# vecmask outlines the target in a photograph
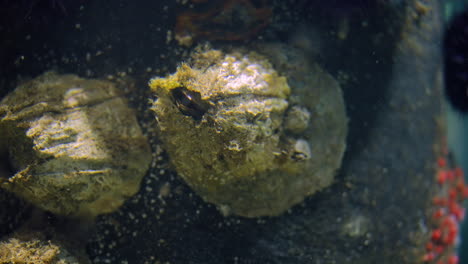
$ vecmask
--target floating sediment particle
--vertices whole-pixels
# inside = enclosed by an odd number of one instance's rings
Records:
[[[150,164],[151,154],[147,139],[142,133],[133,110],[129,107],[120,90],[112,83],[107,81],[82,79],[75,75],[60,75],[49,72],[18,87],[0,102],[0,139],[1,153],[8,158],[9,166],[13,172],[9,175],[0,178],[1,187],[14,193],[42,209],[61,215],[81,217],[90,217],[114,211],[129,197],[137,192],[141,180]]]
[[[303,69],[305,74],[289,74],[290,69],[284,68],[286,75],[279,73],[263,54],[239,50],[226,53],[219,50],[200,50],[194,53],[192,60],[181,65],[174,74],[164,78],[153,78],[149,84],[157,97],[152,108],[156,115],[161,136],[172,163],[180,176],[206,201],[217,205],[223,214],[234,214],[247,217],[272,216],[279,215],[308,196],[330,185],[341,162],[344,150],[347,130],[347,121],[343,99],[339,85],[334,79],[316,66]]]

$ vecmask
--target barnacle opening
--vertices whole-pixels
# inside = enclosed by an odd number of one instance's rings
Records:
[[[202,101],[201,94],[198,92],[189,90],[184,87],[180,86],[171,90],[171,94],[174,102],[182,114],[192,117],[195,121],[200,121],[208,109],[209,108],[209,104],[203,100]]]

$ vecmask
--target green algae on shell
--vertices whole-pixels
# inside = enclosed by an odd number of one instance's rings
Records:
[[[107,81],[82,79],[75,75],[60,75],[49,72],[19,86],[0,102],[0,127],[2,152],[7,154],[11,167],[16,171],[11,175],[0,179],[1,186],[43,209],[57,214],[78,217],[91,217],[116,210],[126,199],[138,191],[140,183],[151,161],[151,152],[146,138],[142,133],[133,110],[129,107],[121,91],[112,83]]]
[[[316,66],[305,69],[312,78],[306,77],[290,82],[287,68],[284,75],[277,72],[266,57],[256,52],[234,51],[227,53],[218,50],[196,51],[191,61],[180,66],[174,74],[164,78],[153,78],[149,85],[157,97],[152,108],[156,115],[162,141],[178,174],[206,201],[215,204],[225,214],[234,214],[247,217],[272,216],[279,215],[308,196],[330,185],[341,162],[345,146],[347,121],[344,104],[340,88],[335,80]],[[300,86],[289,83],[304,83]]]

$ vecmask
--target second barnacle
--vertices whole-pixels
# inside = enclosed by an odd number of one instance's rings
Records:
[[[228,53],[217,50],[197,51],[188,63],[182,64],[174,74],[164,78],[153,78],[149,84],[157,97],[153,106],[164,145],[178,174],[206,201],[217,205],[223,213],[251,217],[279,215],[308,196],[330,185],[340,164],[345,147],[345,139],[347,127],[343,100],[339,86],[329,75],[314,67],[303,69],[305,77],[292,71],[288,66],[281,66],[284,73],[280,74],[265,56],[255,52],[233,51]],[[288,65],[276,60],[277,65]]]

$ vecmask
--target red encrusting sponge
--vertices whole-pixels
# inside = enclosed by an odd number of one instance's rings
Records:
[[[434,208],[431,218],[432,227],[429,240],[426,245],[426,252],[421,259],[424,263],[447,264],[458,264],[459,260],[455,253],[459,231],[460,224],[464,217],[465,211],[462,205],[464,200],[468,197],[468,186],[464,183],[463,171],[459,168],[450,168],[446,159],[441,156],[437,161],[438,166],[436,176],[436,181],[439,187],[439,191],[432,201]]]

